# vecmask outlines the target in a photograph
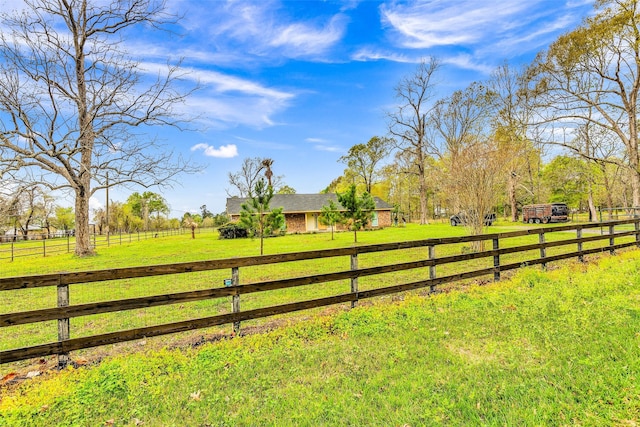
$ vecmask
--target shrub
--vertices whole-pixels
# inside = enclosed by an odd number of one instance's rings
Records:
[[[243,225],[236,223],[229,223],[217,229],[220,235],[220,239],[248,238],[248,230]]]

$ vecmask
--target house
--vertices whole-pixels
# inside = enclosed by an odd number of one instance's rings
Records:
[[[326,193],[324,194],[275,194],[269,204],[270,208],[283,208],[287,232],[293,233],[299,232],[327,231],[331,228],[320,223],[319,218],[323,206],[327,204],[329,200],[333,200],[339,208],[341,208],[334,193]],[[388,203],[377,197],[373,197],[376,207],[373,214],[373,218],[368,227],[377,228],[391,226],[392,218],[391,212],[392,208]],[[240,216],[241,209],[241,205],[249,200],[248,198],[233,197],[227,199],[226,206],[226,212],[232,221],[238,221]]]

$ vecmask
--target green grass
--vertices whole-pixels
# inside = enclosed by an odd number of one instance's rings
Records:
[[[269,333],[241,337],[204,345],[198,349],[153,351],[104,359],[99,365],[47,374],[4,393],[0,402],[0,426],[94,426],[111,422],[118,426],[323,426],[411,426],[434,425],[459,426],[545,426],[549,425],[634,426],[640,419],[640,251],[629,251],[615,257],[604,256],[596,263],[567,263],[546,273],[537,268],[522,269],[512,280],[425,297],[407,293],[403,301],[377,303],[283,327]]]
[[[195,240],[188,235],[171,236],[101,249],[96,256],[80,259],[67,254],[41,258],[33,258],[1,263],[0,275],[8,276],[146,265],[257,255],[260,241],[248,239],[219,240],[216,232],[200,233]],[[230,277],[230,271],[225,270],[137,279],[133,279],[74,285],[70,286],[71,304],[79,304],[220,287],[224,279]],[[71,319],[71,337],[74,338],[209,316],[229,312],[231,308],[230,298],[219,299],[83,317]],[[240,269],[241,284],[345,270],[349,269],[349,257],[343,257]],[[349,280],[246,295],[241,297],[241,309],[245,310],[334,295],[348,292],[350,288]],[[403,227],[358,233],[358,244],[369,244],[465,235],[466,229],[437,223],[427,226],[410,225]],[[265,240],[266,254],[353,246],[353,233],[337,233],[333,241],[328,233],[291,235]],[[0,351],[56,341],[57,337],[56,322],[48,322],[3,328]],[[56,307],[56,287],[42,288],[3,292],[0,301],[0,314]],[[410,282],[428,277],[428,268],[359,278],[359,289],[363,290]],[[426,258],[426,249],[420,248],[383,253],[359,255],[359,267],[364,268]],[[488,258],[436,268],[438,276],[490,267],[494,260]],[[501,260],[503,264],[538,257],[538,250],[525,254],[504,255]],[[436,248],[437,257],[459,254],[464,250],[464,244]],[[527,236],[500,243],[504,247],[537,242],[537,236]],[[489,228],[490,233],[523,228],[521,224],[504,224]],[[547,237],[547,241],[572,237],[573,233],[556,233]],[[549,249],[547,256],[576,249],[572,247]],[[228,331],[229,326],[214,329]]]

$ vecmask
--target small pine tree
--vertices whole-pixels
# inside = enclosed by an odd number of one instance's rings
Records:
[[[359,197],[356,192],[356,187],[353,183],[345,193],[337,193],[338,200],[344,209],[342,216],[344,218],[350,229],[354,231],[354,243],[357,243],[357,231],[360,229],[365,227],[373,217],[373,212],[375,209],[375,203],[372,197],[369,193],[365,192]]]
[[[319,217],[320,224],[326,225],[331,227],[331,240],[334,240],[334,231],[335,225],[341,221],[342,217],[337,204],[333,200],[329,199],[327,204],[322,206],[321,213]]]
[[[272,210],[269,205],[273,197],[273,190],[271,186],[266,185],[265,180],[261,178],[256,184],[254,188],[253,195],[247,202],[242,204],[240,215],[240,223],[248,230],[250,237],[260,237],[260,255],[263,255],[263,245],[264,237],[281,231],[284,227],[284,216],[282,212],[282,208]]]

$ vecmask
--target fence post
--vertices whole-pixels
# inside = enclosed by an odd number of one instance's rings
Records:
[[[356,307],[357,303],[358,283],[358,279],[357,277],[353,277],[352,279],[351,277],[351,293],[355,293],[356,295],[356,300],[352,301],[351,304],[351,308],[352,308]],[[351,255],[350,260],[350,267],[352,271],[354,271],[358,269],[358,262],[357,253]]]
[[[615,251],[613,248],[613,247],[615,244],[614,229],[614,225],[610,225],[609,228],[609,234],[610,236],[609,240],[610,250],[610,254],[613,255]]]
[[[428,252],[429,260],[434,260],[435,258],[435,246],[433,245],[429,245],[428,248]],[[435,264],[429,267],[429,276],[430,280],[432,280],[436,279],[436,268]],[[429,293],[434,293],[436,289],[436,285],[432,283],[430,287]]]
[[[57,287],[57,303],[58,307],[65,307],[69,306],[69,286],[60,284],[60,278]],[[69,318],[64,318],[62,319],[58,319],[58,341],[61,342],[70,339],[70,322]],[[58,356],[58,368],[61,369],[66,367],[70,361],[69,354],[67,353],[60,353]]]
[[[70,236],[67,232],[67,253],[71,252],[70,251]]]
[[[539,235],[539,243],[544,246],[540,247],[540,258],[542,259],[546,258],[546,248],[544,245],[545,241],[544,229],[541,229],[541,231]],[[546,270],[547,266],[546,262],[541,263],[542,267],[542,268]]]
[[[240,295],[236,293],[236,294],[232,295],[232,310],[234,314],[240,312]],[[232,286],[235,287],[239,286],[239,267],[232,267]],[[237,336],[240,332],[240,327],[241,321],[233,322],[233,333]]]
[[[495,255],[493,258],[494,270],[494,281],[500,281],[500,259],[499,255]],[[499,249],[499,239],[496,237],[497,238],[493,238],[493,249],[494,251]]]
[[[640,247],[640,221],[637,217],[636,220],[634,224],[635,232],[635,239],[638,247]]]
[[[579,226],[576,229],[576,236],[579,240],[577,244],[577,249],[579,253],[578,258],[579,262],[584,262],[584,257],[582,254],[583,247],[582,242],[582,228],[583,227]]]
[[[13,263],[14,259],[14,242],[12,239],[11,244],[11,260]]]
[[[46,240],[47,239],[43,238],[43,257],[46,257]]]

